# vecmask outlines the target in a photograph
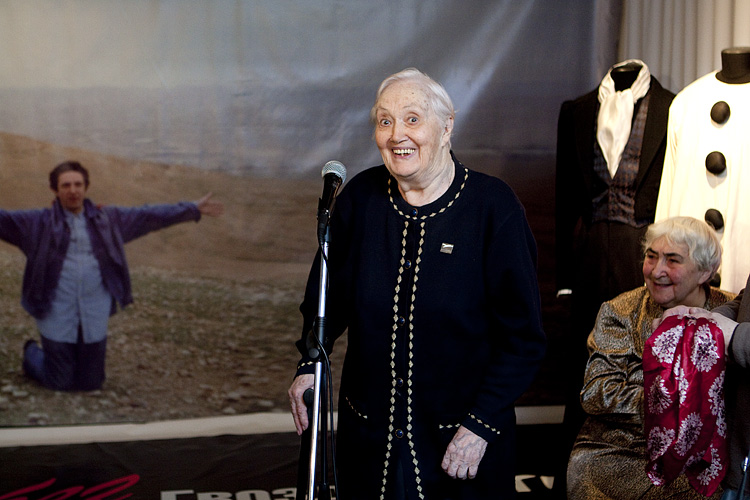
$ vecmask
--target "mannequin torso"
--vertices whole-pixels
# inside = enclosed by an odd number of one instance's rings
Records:
[[[611,70],[610,74],[614,82],[616,92],[617,91],[622,91],[631,87],[637,78],[642,67],[641,65],[634,63],[629,63],[624,65],[616,67]]]

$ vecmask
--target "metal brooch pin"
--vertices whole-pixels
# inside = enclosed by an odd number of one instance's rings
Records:
[[[455,245],[447,243],[442,243],[441,245],[440,252],[442,253],[451,254]]]

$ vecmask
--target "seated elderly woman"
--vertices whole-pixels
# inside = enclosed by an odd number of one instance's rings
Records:
[[[588,343],[590,355],[581,392],[582,405],[588,416],[577,438],[569,460],[567,479],[569,499],[608,499],[705,498],[693,490],[683,474],[667,486],[653,486],[646,474],[647,454],[643,428],[644,414],[644,377],[642,361],[644,344],[653,331],[652,321],[669,308],[681,305],[711,309],[731,299],[734,295],[709,286],[708,282],[718,269],[721,259],[721,247],[714,230],[704,222],[688,217],[675,217],[651,225],[645,234],[643,272],[645,286],[624,293],[602,305]],[[720,491],[713,496],[719,499]]]

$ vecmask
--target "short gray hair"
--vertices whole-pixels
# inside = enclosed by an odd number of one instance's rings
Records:
[[[656,240],[663,237],[672,244],[685,245],[688,249],[688,256],[696,265],[700,272],[709,271],[714,275],[721,263],[722,251],[720,242],[715,230],[705,222],[691,217],[678,216],[666,219],[655,223],[649,226],[644,237],[643,244],[644,255]]]
[[[370,112],[370,118],[373,124],[376,122],[376,110],[377,104],[383,92],[390,86],[396,83],[405,82],[412,82],[417,83],[421,87],[428,99],[429,105],[431,109],[441,121],[446,121],[450,118],[455,118],[455,112],[452,100],[442,85],[424,73],[415,68],[407,68],[386,78],[379,87],[376,94],[375,102]]]

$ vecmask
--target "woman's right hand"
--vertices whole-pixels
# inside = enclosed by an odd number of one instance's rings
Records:
[[[307,407],[303,399],[304,392],[314,387],[315,376],[311,374],[304,374],[296,377],[293,382],[288,391],[288,395],[290,400],[292,414],[298,435],[301,435],[307,428],[309,424]]]
[[[655,331],[660,325],[663,320],[670,316],[677,315],[675,316],[682,317],[697,313],[698,312],[708,312],[702,309],[691,307],[684,305],[679,305],[666,310],[663,312],[662,316],[655,318],[652,322],[652,331]]]

